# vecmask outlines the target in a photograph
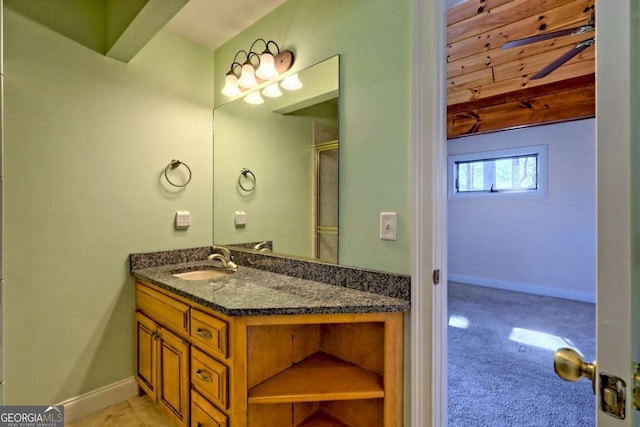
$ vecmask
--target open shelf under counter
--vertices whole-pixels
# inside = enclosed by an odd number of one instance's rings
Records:
[[[266,404],[296,402],[312,402],[337,400],[375,399],[384,397],[383,378],[378,374],[328,354],[320,351],[313,354],[300,362],[281,372],[249,390],[248,397],[249,404]]]

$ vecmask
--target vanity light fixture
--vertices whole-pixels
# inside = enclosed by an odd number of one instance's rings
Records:
[[[241,95],[244,90],[250,90],[266,84],[262,94],[269,97],[275,97],[283,95],[276,83],[267,84],[271,80],[277,79],[283,73],[291,69],[294,61],[294,56],[292,52],[287,50],[281,52],[279,46],[273,41],[259,38],[252,43],[248,51],[240,50],[235,55],[225,78],[225,85],[221,92],[226,96],[233,97]],[[252,98],[244,100],[249,103],[258,104],[264,102],[259,92],[252,92],[246,96]],[[264,50],[260,53],[253,50],[259,42],[264,44]],[[239,61],[244,58],[242,65]],[[283,88],[286,88],[283,81]]]

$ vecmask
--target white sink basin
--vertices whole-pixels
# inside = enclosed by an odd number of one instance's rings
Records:
[[[205,270],[201,270],[191,271],[181,273],[173,274],[174,277],[179,278],[185,280],[203,280],[214,279],[232,274],[235,272],[233,270],[215,269],[209,269]]]

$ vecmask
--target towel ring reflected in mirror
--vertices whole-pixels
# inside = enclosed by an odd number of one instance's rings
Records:
[[[240,173],[238,180],[238,184],[241,189],[246,192],[252,192],[256,187],[257,181],[255,176],[253,172],[247,168],[243,168]],[[242,180],[243,182],[243,177],[250,183],[243,185]]]
[[[178,160],[171,160],[171,162],[165,167],[164,172],[165,179],[173,186],[178,187],[186,187],[190,183],[192,176],[191,170],[187,164]],[[168,175],[168,171],[178,168],[180,165],[184,165],[188,172],[188,176],[184,184],[177,184],[171,181]]]

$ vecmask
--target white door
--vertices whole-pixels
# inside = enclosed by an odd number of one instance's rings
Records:
[[[633,407],[634,365],[640,359],[640,0],[600,0],[596,7],[597,61],[597,116],[596,120],[597,174],[597,372],[617,377],[626,383],[625,418],[618,419],[600,410],[600,379],[597,377],[596,411],[597,427],[634,427],[640,425],[640,413]],[[411,323],[411,365],[410,406],[411,425],[417,427],[446,426],[446,289],[432,283],[432,272],[439,268],[441,280],[446,280],[446,186],[444,180],[446,168],[445,142],[444,45],[444,3],[437,0],[414,0],[412,126],[413,272]]]
[[[602,0],[596,7],[597,70],[596,121],[597,205],[597,314],[596,349],[597,371],[619,377],[626,383],[626,414],[624,420],[618,420],[597,409],[597,423],[598,427],[639,426],[640,416],[633,404],[633,364],[640,361],[640,340],[638,336],[640,321],[640,261],[638,232],[640,232],[640,157],[640,98],[638,68],[640,41],[638,17],[640,5],[639,0]],[[599,409],[599,394],[596,402]],[[596,389],[601,386],[599,379]]]

